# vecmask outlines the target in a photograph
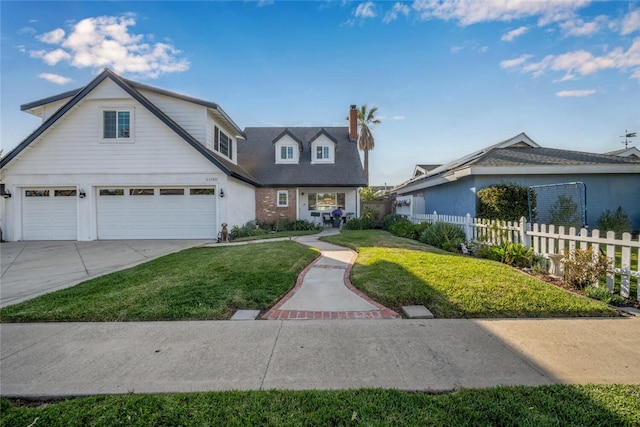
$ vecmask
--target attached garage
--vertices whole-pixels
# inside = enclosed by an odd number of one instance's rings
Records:
[[[96,189],[97,205],[97,223],[98,239],[105,240],[126,239],[216,239],[218,230],[216,211],[217,205],[216,190],[212,187],[110,187]]]
[[[23,188],[22,208],[23,216],[22,224],[24,240],[77,240],[78,217],[77,213],[78,201],[76,188],[52,187],[50,188]]]

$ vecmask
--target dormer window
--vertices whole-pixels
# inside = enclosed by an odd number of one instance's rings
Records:
[[[311,146],[311,164],[335,163],[335,153],[337,141],[324,129],[322,129],[310,140]]]
[[[275,164],[298,164],[301,148],[301,142],[296,136],[287,129],[273,139],[275,158]]]
[[[290,146],[281,146],[280,149],[280,160],[293,160],[294,158],[294,147]]]
[[[330,158],[330,147],[328,146],[316,146],[316,160],[329,160]]]

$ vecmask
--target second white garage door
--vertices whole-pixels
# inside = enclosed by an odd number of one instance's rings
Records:
[[[217,237],[216,210],[216,193],[214,188],[173,188],[111,187],[97,189],[97,215],[98,239],[212,239]]]

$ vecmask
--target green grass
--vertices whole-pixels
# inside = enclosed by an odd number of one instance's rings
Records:
[[[322,240],[354,248],[359,254],[351,273],[351,281],[359,289],[375,300],[389,307],[396,308],[405,305],[424,305],[437,317],[452,318],[551,317],[602,316],[616,316],[617,312],[603,303],[572,294],[497,262],[445,252],[409,239],[400,238],[386,232],[377,230],[343,232],[339,235],[326,237]]]
[[[296,231],[291,231],[271,232],[263,235],[259,235],[240,238],[235,239],[231,242],[256,241],[254,240],[270,239],[292,237],[296,237],[300,236],[311,235],[319,233],[319,231],[315,230],[300,230]]]
[[[581,386],[555,385],[536,387],[502,387],[480,390],[465,389],[446,394],[409,393],[395,390],[369,389],[338,391],[244,391],[155,395],[123,395],[80,398],[47,405],[39,408],[17,406],[3,398],[1,402],[0,424],[7,427],[32,425],[39,426],[236,426],[443,426],[640,426],[640,385],[589,385]]]
[[[4,322],[97,321],[194,320],[217,319],[228,319],[237,308],[267,310],[293,287],[299,273],[318,255],[317,251],[290,241],[282,241],[247,245],[189,249],[184,251],[159,258],[132,268],[87,281],[73,287],[49,294],[0,310],[0,320]]]

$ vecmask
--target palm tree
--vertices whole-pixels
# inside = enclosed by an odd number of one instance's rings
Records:
[[[358,148],[364,152],[364,170],[367,181],[368,184],[369,180],[369,171],[368,154],[370,150],[374,149],[375,145],[375,142],[369,126],[380,124],[381,120],[374,118],[378,108],[374,107],[367,111],[367,106],[363,104],[359,110],[358,109],[357,116],[359,129],[358,144]]]

